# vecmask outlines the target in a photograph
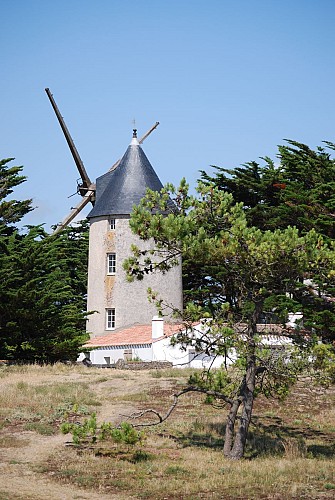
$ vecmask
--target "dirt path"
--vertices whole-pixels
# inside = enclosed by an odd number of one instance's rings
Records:
[[[42,461],[48,458],[50,454],[54,453],[60,448],[64,446],[68,436],[61,435],[51,436],[41,436],[33,432],[20,432],[20,438],[25,445],[21,447],[3,449],[0,455],[0,500],[58,500],[91,499],[95,500],[122,499],[119,495],[111,495],[106,496],[100,493],[86,492],[70,485],[64,485],[53,482],[52,477],[48,478],[34,471]],[[14,435],[9,433],[9,437]]]
[[[278,441],[278,430],[292,448],[288,448],[287,456],[276,461],[260,456],[260,463],[246,461],[234,465],[226,463],[221,453],[216,453],[221,441],[222,415],[207,405],[200,405],[198,396],[185,397],[182,404],[175,411],[165,431],[149,432],[143,448],[145,455],[154,457],[146,462],[135,464],[126,457],[80,450],[64,446],[72,437],[58,433],[60,422],[70,418],[76,421],[84,417],[86,410],[90,413],[96,411],[98,422],[107,421],[118,423],[135,411],[150,407],[165,412],[172,402],[172,395],[185,381],[188,376],[165,373],[88,369],[54,366],[38,367],[33,366],[28,369],[18,367],[0,375],[0,500],[138,500],[140,490],[148,498],[167,498],[171,499],[192,498],[256,498],[255,493],[264,492],[259,498],[285,498],[326,499],[334,498],[334,481],[332,461],[334,418],[334,389],[316,389],[302,380],[283,404],[259,398],[256,403],[255,423],[259,419],[259,432],[254,434],[261,437],[259,450],[265,442],[271,446]],[[311,461],[298,446],[300,438],[320,455]],[[240,494],[242,479],[251,496]],[[287,461],[292,469],[282,480]],[[289,493],[298,489],[304,493],[299,497]],[[43,435],[37,432],[57,432],[53,435]],[[229,471],[229,476],[222,476],[225,470]],[[225,486],[228,479],[231,486]]]
[[[91,386],[95,393],[104,400],[103,405],[97,409],[97,415],[99,420],[104,421],[109,421],[118,424],[141,406],[141,394],[145,398],[149,391],[153,391],[154,389],[159,387],[160,391],[170,389],[172,394],[173,383],[171,381],[159,379],[159,382],[150,375],[150,372],[130,372],[129,378],[120,380],[114,378]],[[155,401],[151,401],[154,408],[155,406]],[[133,401],[138,397],[138,403]],[[125,400],[125,396],[129,398],[129,401]]]
[[[1,437],[10,444],[0,449],[0,500],[79,500],[83,499],[98,500],[122,500],[136,498],[122,493],[115,494],[111,493],[107,495],[97,492],[87,491],[73,485],[63,484],[53,478],[53,473],[41,474],[41,468],[47,460],[65,446],[66,441],[70,440],[69,436],[58,434],[51,436],[43,436],[32,431],[23,431],[18,428],[5,427],[1,432]],[[141,395],[145,395],[151,389],[158,385],[157,381],[149,373],[106,371],[92,372],[92,377],[86,373],[60,374],[29,374],[25,380],[31,385],[50,384],[57,382],[73,381],[78,382],[89,382],[90,387],[102,403],[97,409],[98,419],[118,423],[127,415],[138,409],[136,398],[140,401]],[[2,381],[6,384],[16,384],[22,382],[23,376],[19,374]],[[164,381],[163,384],[169,387],[170,383]],[[160,379],[159,384],[162,388],[162,383]]]

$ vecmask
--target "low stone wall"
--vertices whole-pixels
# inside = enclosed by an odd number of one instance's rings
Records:
[[[173,363],[165,361],[139,362],[128,362],[128,363],[121,359],[120,359],[112,366],[116,368],[116,369],[131,370],[142,370],[165,369],[173,367]]]
[[[94,364],[87,358],[86,358],[79,363],[83,364],[88,367],[109,368],[123,370],[149,370],[166,369],[174,367],[171,362],[163,361],[155,361],[151,362],[139,361],[127,362],[120,358],[116,363],[104,364]]]

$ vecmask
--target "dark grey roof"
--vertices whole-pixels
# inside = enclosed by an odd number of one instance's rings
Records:
[[[161,190],[163,186],[137,140],[133,140],[129,146],[120,163],[115,170],[107,173],[97,179],[96,186],[96,201],[94,206],[88,215],[88,218],[115,215],[127,215],[131,213],[133,206],[138,204],[145,194],[147,188],[157,191]]]

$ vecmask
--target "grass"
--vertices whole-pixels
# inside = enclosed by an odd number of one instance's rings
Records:
[[[195,369],[186,368],[182,369],[170,368],[169,369],[155,370],[150,371],[150,373],[151,377],[155,378],[172,379],[180,379],[187,380],[190,376],[190,375],[194,373]]]
[[[334,461],[324,460],[319,461],[297,457],[267,458],[260,458],[249,461],[232,462],[224,459],[220,450],[211,450],[204,448],[174,448],[169,441],[163,445],[161,441],[160,446],[148,460],[138,462],[131,460],[118,460],[113,457],[106,457],[99,461],[93,453],[86,453],[84,458],[85,468],[78,461],[78,457],[72,450],[66,454],[62,453],[53,459],[49,471],[56,471],[59,481],[75,483],[81,485],[90,483],[90,478],[95,477],[95,486],[101,491],[119,491],[138,492],[137,498],[231,498],[258,499],[276,493],[276,498],[308,498],[309,494],[321,493],[330,490],[334,482]],[[153,446],[155,442],[150,440],[146,446]]]
[[[0,448],[21,448],[26,446],[29,444],[29,440],[20,438],[14,435],[1,435],[0,438]]]
[[[3,389],[0,395],[0,416],[9,422],[20,421],[31,421],[44,419],[52,421],[56,421],[61,415],[61,411],[65,404],[69,411],[73,407],[96,406],[99,404],[93,392],[89,390],[88,385],[84,383],[65,382],[42,385],[31,385],[21,381],[16,384],[7,384]]]
[[[204,403],[204,396],[190,393],[184,396],[169,419],[160,425],[148,428],[143,444],[133,447],[102,442],[86,448],[62,447],[51,449],[49,455],[34,466],[34,471],[41,476],[79,489],[92,490],[122,498],[159,499],[257,499],[274,498],[278,500],[305,499],[327,500],[335,497],[335,446],[334,442],[335,416],[335,389],[315,389],[302,381],[287,400],[281,403],[260,399],[256,401],[246,452],[246,460],[229,462],[222,454],[226,409],[218,409]],[[101,370],[59,366],[52,367],[7,367],[8,373],[1,372],[3,388],[0,398],[0,405],[4,428],[28,430],[47,435],[58,431],[59,423],[67,419],[82,417],[96,409],[98,415],[113,415],[113,407],[128,408],[129,403],[135,409],[155,408],[164,413],[172,402],[171,395],[189,375],[185,370],[142,372],[127,372],[125,377],[115,369],[101,374]],[[0,444],[15,448],[25,444],[22,436],[7,436]]]
[[[9,496],[9,494],[5,492],[0,490],[0,500],[36,500],[36,497],[34,496],[30,496],[17,494],[11,493]]]
[[[150,397],[148,393],[142,392],[137,392],[139,393],[130,394],[126,394],[117,398],[120,401],[126,401],[142,403],[146,402],[150,400]]]
[[[57,432],[55,428],[52,424],[43,422],[29,422],[24,425],[24,430],[36,432],[37,433],[45,436],[49,436],[53,435]]]
[[[77,378],[81,373],[80,367],[77,373],[74,368],[59,364],[51,366],[8,366],[0,369],[2,389],[0,393],[0,423],[1,429],[10,426],[22,425],[25,430],[32,430],[45,435],[51,435],[58,431],[58,423],[73,416],[88,414],[91,408],[95,408],[101,404],[87,382],[81,380],[73,381],[71,375],[75,374]],[[61,380],[58,380],[56,375],[61,376]]]

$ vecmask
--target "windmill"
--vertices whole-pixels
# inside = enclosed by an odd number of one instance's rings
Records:
[[[64,135],[77,168],[81,179],[81,183],[78,186],[77,190],[82,198],[66,217],[57,226],[53,234],[57,233],[70,224],[71,222],[89,202],[94,205],[95,201],[96,185],[91,180],[87,172],[83,162],[78,152],[68,129],[49,88],[46,88],[45,91],[55,112],[56,116]],[[138,141],[141,145],[147,137],[158,127],[159,122],[155,122],[155,123]],[[118,167],[120,160],[119,158],[108,171],[111,171]]]
[[[92,182],[88,174],[52,95],[47,87],[46,92],[56,115],[80,175],[80,182],[78,189],[81,199],[68,215],[56,228],[54,233],[58,232],[68,225],[87,204],[91,203],[93,207],[87,216],[90,224],[89,235],[87,306],[89,311],[96,311],[88,319],[87,329],[92,336],[108,335],[111,330],[118,330],[133,325],[148,325],[157,313],[155,304],[147,301],[147,288],[149,287],[158,292],[167,304],[173,304],[173,309],[182,309],[182,281],[181,264],[175,267],[165,274],[153,273],[147,276],[142,281],[128,282],[122,263],[129,255],[131,246],[135,245],[144,250],[152,247],[152,241],[141,241],[139,237],[132,232],[129,222],[133,206],[138,204],[145,195],[147,188],[158,192],[164,187],[141,147],[142,143],[159,124],[157,121],[140,140],[134,128],[132,140],[122,158],[113,164],[109,170]]]

